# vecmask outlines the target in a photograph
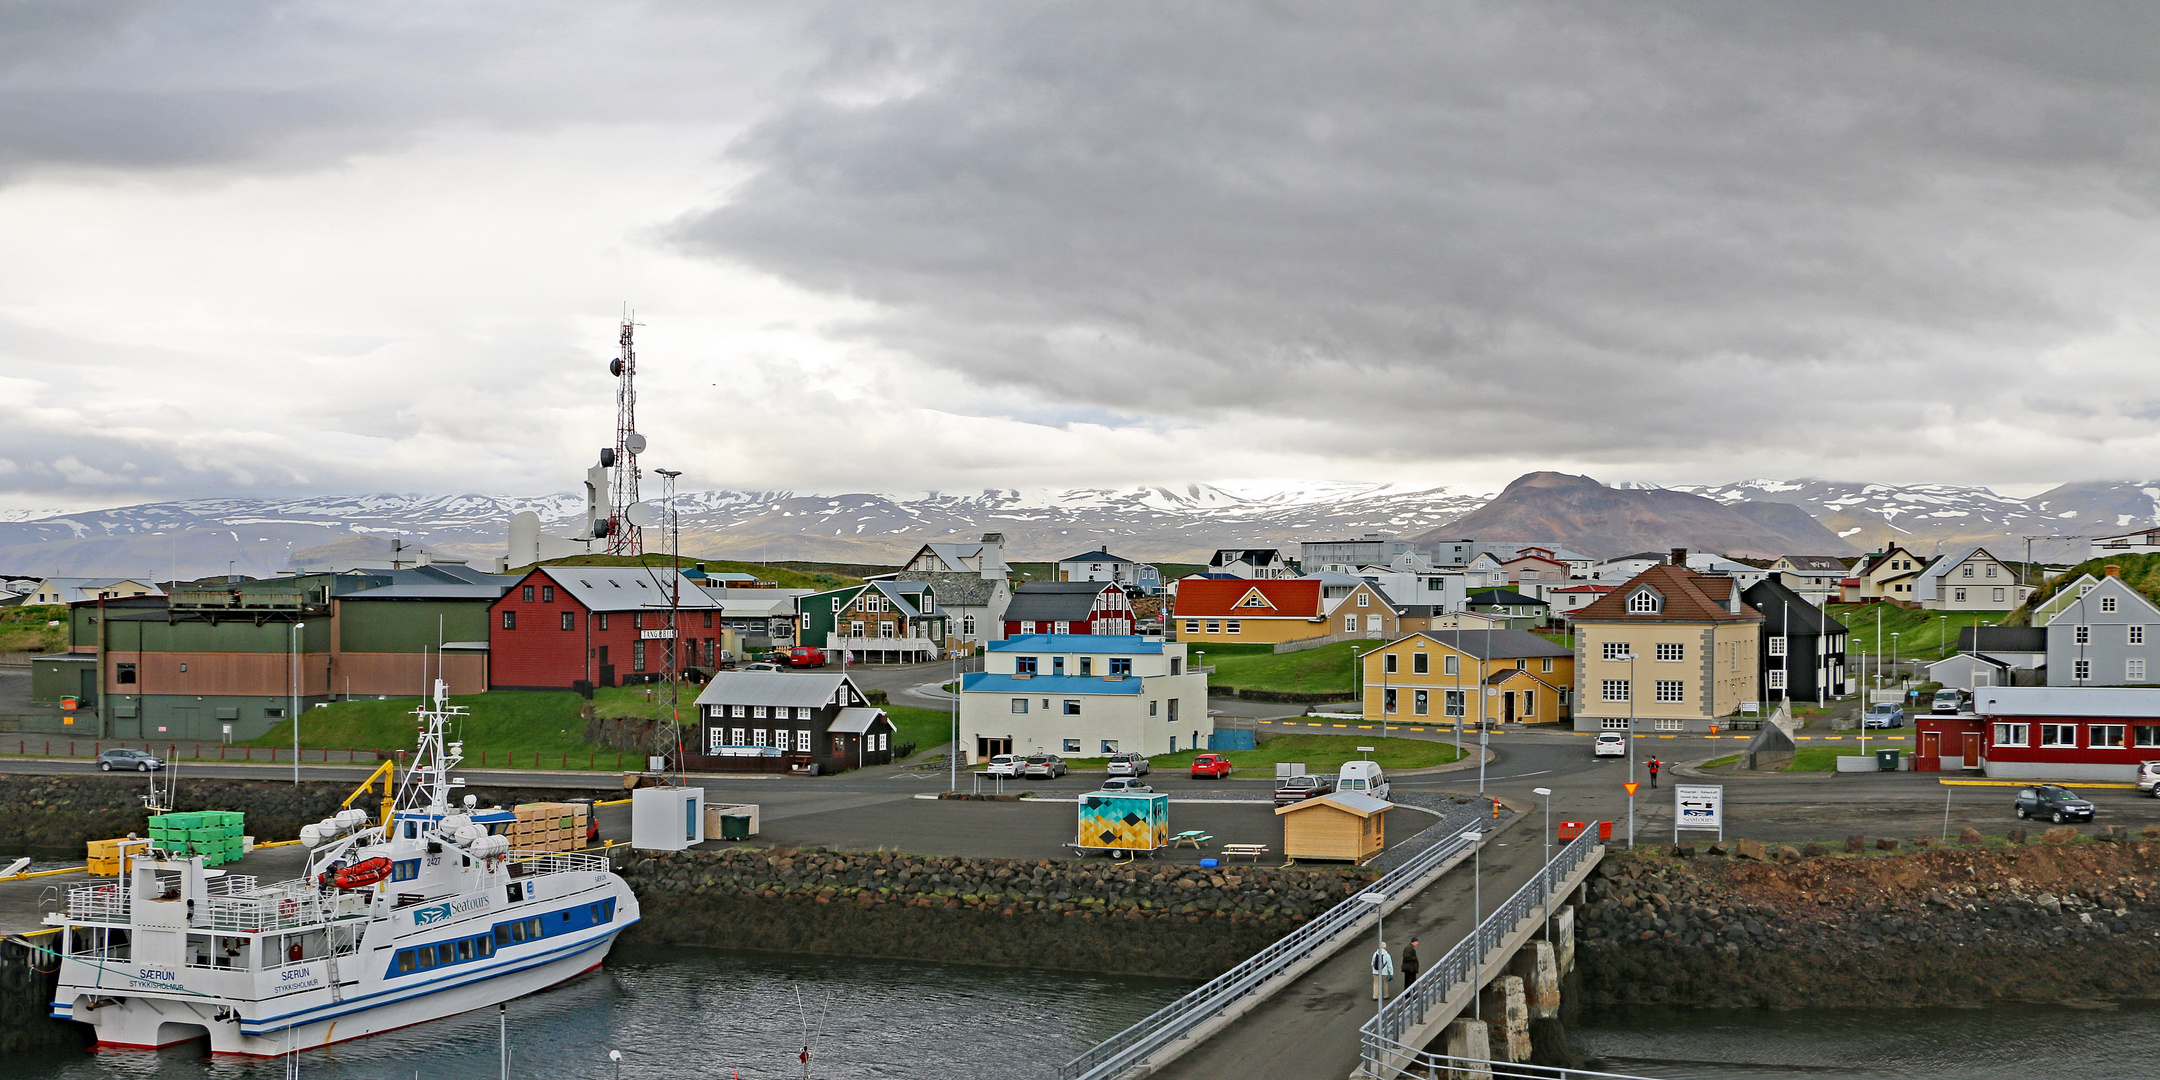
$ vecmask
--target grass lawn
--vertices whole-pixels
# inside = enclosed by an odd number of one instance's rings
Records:
[[[450,704],[469,708],[472,714],[452,728],[453,737],[465,743],[466,763],[475,767],[516,765],[522,768],[614,768],[615,751],[585,743],[580,708],[586,703],[574,692],[499,691],[452,698]],[[305,712],[300,721],[302,747],[412,751],[418,730],[412,712],[420,704],[417,697],[335,703]],[[632,714],[631,705],[642,705],[642,689],[608,688],[600,693],[616,699],[608,702],[617,715]],[[287,720],[247,746],[291,747],[292,731]],[[685,717],[695,716],[685,700]]]
[[[1574,645],[1574,635],[1558,633],[1540,633],[1536,635],[1563,647],[1572,649]]]
[[[1836,747],[1807,747],[1798,749],[1792,762],[1781,771],[1814,772],[1835,771],[1835,758],[1860,755],[1862,751],[1858,745]]]
[[[949,745],[952,738],[951,713],[941,710],[888,706],[886,710],[896,726],[893,741],[895,748],[907,743],[914,743],[917,754],[933,747]]]
[[[64,650],[68,643],[68,609],[63,605],[23,605],[0,609],[0,652],[19,652],[46,653]],[[49,621],[60,621],[60,626],[48,626]]]
[[[1976,617],[1982,625],[1998,625],[2008,611],[1942,612],[1903,609],[1889,604],[1830,605],[1829,614],[1848,628],[1848,668],[1857,670],[1859,653],[1875,654],[1880,640],[1880,654],[1887,660],[1893,655],[1893,632],[1896,656],[1904,658],[1938,659],[1954,649],[1959,630],[1974,626]],[[1878,614],[1881,620],[1880,639],[1877,630]],[[1765,625],[1766,633],[1774,629]]]
[[[1733,765],[1742,759],[1743,754],[1732,754],[1707,761],[1703,763],[1702,768],[1718,768]]]
[[[1339,642],[1313,649],[1277,655],[1269,646],[1219,646],[1207,648],[1205,663],[1217,669],[1209,678],[1211,686],[1303,693],[1354,694],[1352,649],[1369,653],[1378,643],[1369,641]]]
[[[1409,739],[1322,735],[1276,735],[1262,740],[1254,751],[1233,751],[1224,753],[1244,776],[1273,776],[1273,766],[1280,762],[1304,762],[1311,773],[1334,773],[1346,761],[1370,758],[1387,769],[1402,770],[1444,765],[1456,760],[1456,749],[1450,744]],[[1204,751],[1182,751],[1175,754],[1147,754],[1153,770],[1188,771],[1193,759]],[[1065,757],[1068,767],[1080,770],[1100,770],[1106,767],[1107,757],[1080,758]],[[1356,751],[1357,746],[1371,746],[1376,749],[1369,755]]]

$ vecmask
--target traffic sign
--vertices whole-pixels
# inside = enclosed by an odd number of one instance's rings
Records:
[[[1623,786],[1630,797],[1635,795],[1639,786],[1639,782],[1625,782]]]

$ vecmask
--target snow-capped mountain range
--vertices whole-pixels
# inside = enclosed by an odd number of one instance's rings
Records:
[[[1057,558],[1105,545],[1128,558],[1199,562],[1215,547],[1293,545],[1301,539],[1430,533],[1482,507],[1493,495],[1454,488],[1275,481],[1130,488],[820,495],[787,491],[694,491],[677,495],[682,552],[694,556],[894,563],[928,540],[1002,531],[1014,560]],[[386,554],[393,537],[445,554],[480,556],[500,554],[510,514],[533,510],[553,529],[572,529],[581,501],[570,494],[518,497],[471,494],[436,496],[382,494],[273,500],[207,498],[0,520],[0,574],[31,576],[108,574],[184,578],[235,570],[262,576],[289,564],[297,553],[332,544],[349,553],[359,538],[379,538]],[[1927,552],[1964,543],[1993,543],[2022,552],[2024,535],[2072,536],[2160,524],[2160,481],[2071,483],[2023,500],[1975,487],[1841,483],[1803,479],[1675,488],[1722,502],[1774,502],[1798,505],[1857,549],[1868,550],[1894,539]],[[2034,554],[2062,557],[2082,551],[2082,545],[2041,543]],[[1568,537],[1509,537],[1515,539],[1567,543]]]

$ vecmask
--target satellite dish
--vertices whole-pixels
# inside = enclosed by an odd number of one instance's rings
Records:
[[[628,508],[625,515],[630,524],[642,528],[651,527],[658,523],[660,516],[659,511],[648,502],[638,502]]]
[[[609,368],[611,375],[619,377],[623,374],[623,364],[620,358],[612,358],[609,362]]]
[[[615,452],[613,447],[602,447],[599,453],[599,465],[604,468],[613,467],[615,460]]]
[[[625,438],[625,446],[628,452],[632,454],[642,453],[647,448],[647,439],[641,434],[632,432]]]

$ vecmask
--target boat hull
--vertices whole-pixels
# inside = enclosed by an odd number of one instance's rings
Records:
[[[323,1047],[492,1006],[553,986],[599,967],[612,947],[616,933],[566,947],[561,953],[486,973],[484,977],[415,987],[400,996],[374,1001],[329,1002],[314,1007],[273,1030],[234,1018],[219,1019],[224,1010],[218,1002],[131,996],[94,1009],[87,1008],[87,998],[72,1011],[73,1018],[90,1024],[96,1030],[95,1050],[114,1051],[154,1049],[208,1037],[211,1053],[264,1057]]]

